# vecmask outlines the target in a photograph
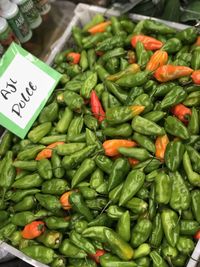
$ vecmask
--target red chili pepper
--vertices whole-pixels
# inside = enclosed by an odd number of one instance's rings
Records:
[[[155,142],[155,144],[156,150],[155,155],[159,160],[164,161],[164,157],[167,145],[169,142],[168,136],[166,134],[162,136],[158,136]]]
[[[139,162],[139,160],[132,158],[128,158],[128,160],[131,166],[134,166],[138,164]]]
[[[46,148],[39,152],[35,159],[36,160],[40,160],[46,158],[51,158],[52,154],[52,149],[56,147],[56,146],[60,144],[64,144],[66,142],[60,141],[53,143],[47,146]]]
[[[98,119],[99,122],[102,122],[105,118],[105,113],[103,109],[100,101],[95,91],[93,90],[92,89],[90,100],[91,110],[95,118]]]
[[[171,109],[172,114],[176,116],[179,120],[186,124],[189,122],[189,119],[192,113],[190,109],[184,105],[182,104],[178,104],[173,107]]]
[[[147,36],[143,35],[136,35],[132,37],[131,41],[131,45],[135,48],[138,41],[142,42],[144,46],[145,49],[148,50],[156,50],[160,49],[163,45],[164,44],[160,41],[152,37]]]
[[[200,230],[198,231],[197,232],[194,236],[194,239],[199,240],[200,238]]]
[[[102,22],[94,26],[88,30],[89,33],[94,34],[98,33],[105,32],[107,27],[111,24],[111,21],[105,21],[107,22]]]
[[[161,82],[165,82],[177,79],[181,77],[187,76],[192,75],[190,74],[194,71],[191,68],[184,66],[166,65],[164,65],[160,67],[155,71],[154,76],[157,80]]]
[[[116,156],[120,154],[118,151],[118,148],[123,147],[133,147],[137,146],[137,142],[136,144],[134,141],[123,139],[111,139],[113,140],[108,140],[104,141],[103,146],[105,153],[105,155],[112,157]]]
[[[81,55],[80,54],[80,53],[71,52],[67,55],[67,59],[70,63],[74,64],[78,64],[80,60]]]
[[[100,263],[100,259],[98,259],[106,253],[106,252],[107,251],[103,250],[98,249],[98,251],[97,249],[95,254],[91,254],[89,255],[91,259],[92,258],[98,265]]]
[[[45,230],[45,223],[42,221],[34,221],[30,223],[25,226],[21,233],[23,238],[28,239],[33,239],[41,235]]]
[[[192,79],[194,84],[199,85],[200,85],[200,70],[197,70],[193,72],[191,76]]]
[[[162,66],[166,64],[168,60],[168,55],[166,51],[158,50],[157,50],[151,57],[146,67],[147,70],[151,71],[155,71],[157,68]]]

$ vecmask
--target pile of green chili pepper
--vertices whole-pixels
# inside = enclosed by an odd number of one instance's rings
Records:
[[[24,140],[20,139],[9,132],[4,133],[0,146],[0,240],[4,240],[30,257],[52,267],[98,267],[149,267],[186,266],[195,246],[195,233],[199,236],[200,222],[200,90],[198,84],[198,72],[200,68],[200,41],[197,30],[191,27],[179,32],[164,24],[147,19],[136,24],[126,17],[112,17],[107,20],[98,14],[82,28],[74,27],[72,31],[75,48],[64,51],[57,55],[53,67],[63,75],[57,87]]]

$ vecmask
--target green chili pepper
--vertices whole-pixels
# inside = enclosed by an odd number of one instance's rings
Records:
[[[12,184],[13,189],[14,188],[23,189],[31,189],[35,187],[40,187],[42,184],[43,180],[40,176],[40,175],[36,173],[34,174],[27,175],[19,179]]]
[[[45,264],[50,264],[53,260],[55,256],[54,250],[50,248],[46,248],[45,246],[39,245],[35,245],[31,246],[21,249],[22,252],[28,256]]]
[[[200,201],[200,191],[198,190],[193,190],[191,193],[192,207],[192,211],[195,218],[198,223],[200,223],[200,216],[199,209],[200,205],[199,207]]]
[[[81,150],[82,149],[86,147],[86,143],[70,143],[66,144],[58,145],[55,149],[58,154],[59,155],[63,156],[68,155],[70,155]]]
[[[95,252],[96,252],[94,247],[91,242],[87,240],[87,239],[83,237],[79,234],[74,231],[71,231],[70,236],[70,241],[80,249],[86,252],[87,253],[91,254],[95,254]]]
[[[24,170],[33,171],[37,170],[37,161],[31,160],[33,161],[17,161],[19,160],[15,161],[14,160],[13,165],[14,167],[19,168]]]
[[[192,114],[189,121],[188,126],[188,130],[191,135],[195,135],[199,134],[200,125],[199,120],[199,115],[197,110],[194,106],[192,109]]]
[[[11,197],[10,199],[14,202],[16,203],[21,201],[21,200],[27,196],[36,194],[36,193],[40,192],[40,189],[36,189],[35,188],[31,189],[23,190],[18,190],[12,193]]]
[[[43,137],[40,141],[41,144],[46,145],[52,144],[52,143],[61,141],[64,142],[66,141],[66,137],[68,136],[65,135],[52,135],[54,136],[49,136]]]
[[[115,220],[119,220],[122,215],[124,214],[125,210],[125,209],[120,207],[116,205],[110,205],[106,211],[108,216],[112,219]]]
[[[109,50],[111,50],[118,47],[122,47],[124,42],[122,37],[120,36],[111,36],[113,37],[109,37],[102,41],[103,42],[98,43],[96,47],[96,51],[105,51],[105,52]]]
[[[94,87],[96,86],[97,82],[97,73],[95,72],[93,73],[91,73],[91,74],[84,82],[81,88],[80,92],[81,96],[82,96],[87,99],[91,98],[90,97],[91,92]]]
[[[119,185],[121,183],[128,173],[130,169],[130,165],[127,159],[123,158],[119,158],[117,159],[116,159],[113,165],[109,176],[108,183],[108,190],[111,191],[114,187]]]
[[[112,160],[104,155],[97,155],[95,158],[95,162],[96,164],[100,169],[108,174],[112,173],[111,172],[112,167],[113,163]]]
[[[84,49],[94,48],[96,45],[98,43],[104,40],[105,40],[105,38],[111,37],[111,34],[108,32],[104,32],[102,33],[97,33],[94,35],[89,36],[85,38],[85,41],[84,39],[83,38],[82,43],[83,41],[84,40],[84,44],[83,45]]]
[[[68,107],[66,108],[65,109],[65,110],[61,118],[58,122],[56,126],[56,130],[60,133],[64,133],[67,132],[68,129],[73,117],[73,113]]]
[[[158,97],[163,97],[169,93],[175,85],[176,84],[172,82],[168,82],[166,83],[160,84],[152,90],[151,94],[153,95],[151,96]]]
[[[98,120],[92,116],[90,115],[85,115],[84,118],[84,123],[88,129],[89,128],[91,130],[95,131],[97,130],[99,126],[98,124]]]
[[[103,15],[99,14],[96,14],[89,22],[84,25],[83,30],[84,31],[86,31],[96,25],[104,21],[104,19]]]
[[[98,168],[92,173],[90,181],[90,187],[94,189],[98,188],[103,182],[104,181],[103,174],[102,170]]]
[[[140,69],[145,69],[147,62],[148,64],[149,59],[149,55],[145,48],[144,47],[143,43],[139,41],[138,41],[136,45],[136,50],[137,64],[142,68]]]
[[[80,65],[83,72],[84,71],[88,68],[89,64],[88,61],[87,54],[86,50],[83,50],[81,53],[80,61]]]
[[[80,221],[76,221],[74,225],[74,228],[76,232],[81,234],[87,227],[88,226],[88,222],[84,220],[78,220]]]
[[[43,123],[38,126],[37,126],[31,130],[28,134],[28,138],[34,143],[38,143],[43,137],[49,133],[52,127],[52,126],[51,122],[47,122]]]
[[[133,148],[120,147],[118,150],[120,153],[121,154],[125,156],[137,159],[140,161],[145,161],[147,159],[152,157],[152,155],[144,148],[137,148],[133,147]]]
[[[155,146],[153,142],[152,143],[151,139],[141,134],[135,132],[132,138],[135,141],[141,146],[149,151],[153,153],[155,153]]]
[[[120,184],[113,189],[109,192],[109,199],[113,202],[111,203],[116,204],[119,200],[121,192],[123,187],[123,183]]]
[[[191,235],[193,235],[199,230],[200,226],[198,222],[193,220],[180,220],[180,234],[185,235],[193,236]]]
[[[180,236],[178,241],[177,244],[177,248],[179,251],[180,252],[187,255],[190,255],[191,253],[194,249],[194,243],[192,239],[188,237],[186,237]]]
[[[44,108],[41,112],[39,117],[39,121],[41,124],[47,122],[52,122],[56,120],[58,115],[58,108],[59,108],[57,103],[55,102],[54,102],[50,104]]]
[[[150,74],[150,72],[146,70],[144,71],[138,72],[134,74],[127,74],[122,77],[115,82],[120,86],[125,88],[129,88],[137,86],[140,86],[144,84],[148,81]]]
[[[111,248],[112,252],[117,255],[117,256],[123,260],[129,260],[133,257],[134,253],[134,252],[130,245],[123,240],[119,235],[112,230],[110,229],[105,229],[104,232],[105,237],[107,242]]]
[[[135,259],[147,256],[147,254],[148,256],[151,250],[150,245],[146,243],[141,244],[136,250],[135,248],[134,255],[133,259]]]
[[[64,176],[65,172],[64,168],[62,166],[61,159],[59,155],[57,154],[56,150],[53,150],[51,160],[52,170],[53,172],[53,176],[55,176],[55,178],[62,178]]]
[[[48,159],[42,159],[38,161],[37,168],[39,174],[43,179],[48,180],[52,178],[53,176],[52,168],[51,163]]]
[[[24,212],[19,212],[14,214],[11,219],[11,222],[16,225],[18,226],[22,226],[22,227],[31,222],[35,220],[36,218],[34,214],[35,213],[33,213],[29,211],[22,211]]]
[[[4,193],[5,192],[10,188],[14,185],[13,184],[15,177],[15,168],[13,166],[13,152],[11,151],[7,151],[5,157],[4,155],[3,165],[1,170],[0,179],[0,187],[4,189]]]
[[[160,204],[168,204],[171,198],[172,188],[172,181],[170,177],[164,172],[160,172],[155,178],[155,185],[156,197],[156,201]]]
[[[142,94],[138,96],[134,99],[134,100],[132,104],[135,105],[141,105],[145,107],[144,113],[148,112],[153,109],[153,104],[151,100],[151,99],[148,94]]]
[[[180,86],[175,86],[167,93],[161,103],[161,109],[166,109],[175,105],[179,103],[181,103],[186,99],[187,95],[187,94],[184,89]]]
[[[43,194],[37,193],[35,196],[38,201],[42,207],[43,207],[50,211],[56,212],[60,210],[61,206],[60,202],[59,201],[56,196],[51,195],[47,194]]]
[[[200,172],[200,155],[198,151],[191,146],[189,144],[188,146],[187,144],[186,149],[189,155],[190,159],[192,163],[193,168],[196,172]]]
[[[119,202],[119,206],[121,206],[123,205],[129,200],[137,193],[144,183],[145,177],[144,173],[142,171],[138,170],[132,170],[128,175],[125,181],[120,198]]]
[[[146,202],[143,200],[139,198],[135,197],[133,197],[133,198],[126,202],[125,207],[129,209],[131,209],[129,210],[135,214],[141,214],[145,212],[146,211],[147,211],[148,206],[147,202]]]
[[[131,224],[129,211],[125,211],[127,212],[124,212],[122,216],[119,219],[117,224],[117,228],[116,231],[119,236],[125,241],[128,242],[130,239],[130,224]]]
[[[64,168],[68,170],[69,169],[77,167],[84,159],[92,154],[96,148],[96,145],[91,145],[78,151],[69,156],[65,156],[63,159],[62,164]]]
[[[144,28],[148,31],[158,34],[174,34],[176,31],[172,27],[168,26],[163,23],[156,21],[148,19],[145,19],[144,22]]]
[[[186,173],[188,179],[191,184],[195,186],[200,186],[200,175],[197,173],[193,171],[191,161],[187,151],[186,150],[183,156],[183,166]]]
[[[171,208],[172,208],[177,211],[183,210],[187,210],[189,208],[191,200],[190,193],[185,183],[185,182],[181,176],[178,171],[175,172],[171,174],[170,174],[172,182],[172,187],[170,203]]]
[[[165,267],[169,266],[167,264],[157,251],[152,251],[151,253],[150,251],[150,256],[153,262],[153,267]]]
[[[105,83],[106,87],[109,91],[111,93],[122,103],[126,103],[127,97],[127,93],[123,90],[117,85],[114,83],[110,81],[106,80]]]
[[[170,38],[170,40],[169,38],[163,46],[162,49],[163,50],[170,54],[173,54],[177,52],[182,48],[182,44],[180,40],[177,38]]]
[[[157,122],[164,118],[167,113],[162,111],[158,111],[154,110],[154,111],[149,112],[145,114],[144,115],[143,117],[148,120],[155,122]]]
[[[64,100],[67,106],[72,110],[80,110],[84,104],[84,101],[82,97],[78,94],[69,90],[65,90],[64,95]]]
[[[57,195],[61,195],[68,190],[69,190],[69,187],[67,181],[63,179],[52,179],[48,181],[46,181],[42,184],[42,188],[41,189],[42,193],[47,194]]]
[[[158,212],[153,220],[152,231],[149,242],[150,242],[151,246],[155,247],[156,248],[160,246],[163,238],[163,229],[161,220],[161,216]]]
[[[172,141],[168,143],[165,153],[165,163],[168,168],[172,171],[176,171],[179,167],[182,161],[183,157],[183,156],[185,149],[184,145],[179,141]]]
[[[138,220],[135,226],[133,227],[131,240],[131,244],[134,248],[139,246],[146,241],[149,237],[152,231],[152,224],[150,220],[146,219],[140,219],[142,220]]]
[[[191,93],[190,93],[184,101],[183,104],[189,107],[197,106],[197,108],[200,104],[200,91],[196,91]]]
[[[55,258],[51,264],[51,267],[65,267],[66,265],[66,259],[60,256],[59,256]]]
[[[86,206],[89,208],[89,209],[97,211],[101,211],[107,204],[107,202],[108,202],[106,198],[100,197],[97,198],[88,200],[85,201]]]
[[[178,222],[178,217],[175,211],[168,209],[164,209],[161,214],[161,218],[162,222],[163,230],[168,243],[173,247],[175,247],[177,243],[179,237],[179,233],[180,229]]]
[[[141,134],[148,135],[164,135],[165,133],[164,129],[160,127],[160,126],[155,123],[144,118],[140,116],[135,116],[132,121],[132,126],[133,130]]]
[[[59,217],[52,216],[44,219],[46,226],[47,224],[48,229],[53,230],[58,230],[56,229],[63,230],[67,230],[65,229],[69,227],[69,221],[68,221],[63,218]]]
[[[75,210],[81,214],[89,221],[93,219],[93,216],[91,212],[87,206],[86,205],[81,194],[77,192],[72,192],[72,193],[69,198],[70,202]]]
[[[100,257],[100,263],[102,267],[135,267],[137,266],[135,262],[131,261],[121,261],[119,258],[108,253],[104,254],[104,255]]]
[[[13,206],[12,207],[13,211],[16,212],[31,210],[36,206],[36,198],[35,200],[34,196],[27,196],[23,198],[23,199]]]
[[[169,116],[168,116],[165,121],[165,130],[170,134],[174,136],[179,137],[184,140],[189,139],[189,133],[187,129],[182,122],[175,117]]]
[[[93,226],[91,227],[90,227],[86,229],[82,232],[82,236],[88,238],[89,238],[100,241],[101,242],[106,242],[106,237],[105,239],[104,231],[105,229],[109,229],[108,227],[104,226]]]
[[[185,44],[190,44],[194,43],[197,37],[197,29],[194,27],[191,27],[187,28],[176,33],[176,38],[177,38],[183,42]]]
[[[10,149],[13,135],[8,131],[3,135],[3,136],[1,140],[0,149],[0,156],[2,157],[6,154],[9,149]]]
[[[73,188],[79,183],[83,180],[95,170],[96,164],[95,166],[95,161],[92,159],[88,159],[86,158],[81,164],[81,165],[73,177],[71,187],[72,185],[72,189]]]
[[[143,200],[150,198],[149,197],[149,192],[148,188],[142,187],[144,188],[142,188],[137,192],[136,196]]]
[[[69,91],[78,92],[79,92],[82,86],[83,82],[78,80],[72,80],[68,82],[65,85],[64,89]],[[57,101],[62,104],[64,104],[64,92],[63,92],[57,96]]]
[[[59,232],[54,230],[45,230],[45,232],[37,238],[37,242],[38,241],[44,245],[49,248],[55,249],[59,248],[60,244],[61,244],[62,238],[63,237],[62,233]]]
[[[15,224],[11,223],[6,224],[4,227],[3,226],[0,230],[0,239],[3,240],[8,238],[15,232],[17,228]]]
[[[111,57],[113,58],[109,59],[110,60],[106,62],[105,66],[107,70],[110,74],[115,74],[118,70],[119,72],[120,62],[120,61],[118,57]]]
[[[98,215],[95,219],[88,223],[86,228],[85,229],[88,227],[97,226],[105,226],[109,227],[111,224],[110,218],[106,215],[108,214],[101,213],[103,214]]]
[[[138,267],[149,267],[150,265],[150,261],[149,257],[142,257],[137,259],[136,258],[135,263],[136,263]]]
[[[103,83],[105,79],[110,75],[107,71],[102,65],[98,64],[96,64],[95,67],[95,69],[98,75],[99,78]]]

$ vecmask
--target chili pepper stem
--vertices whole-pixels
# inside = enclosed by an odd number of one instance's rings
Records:
[[[107,203],[102,210],[100,214],[100,216],[103,212],[104,214],[104,212],[109,205],[112,204],[112,200],[108,201]]]

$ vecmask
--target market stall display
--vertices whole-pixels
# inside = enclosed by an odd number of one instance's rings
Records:
[[[1,207],[2,219],[0,237],[30,257],[50,266],[65,266],[66,259],[69,266],[104,266],[150,266],[150,262],[157,266],[170,266],[171,262],[175,266],[186,266],[195,246],[194,236],[199,230],[200,181],[199,170],[199,89],[198,70],[200,66],[198,34],[195,28],[186,28],[179,32],[173,27],[148,19],[136,23],[125,17],[113,17],[105,19],[100,13],[81,28],[75,25],[71,31],[75,45],[57,55],[53,67],[63,75],[59,85],[24,141],[20,140],[8,132],[4,135],[0,148],[2,174],[0,180],[2,191]]]

